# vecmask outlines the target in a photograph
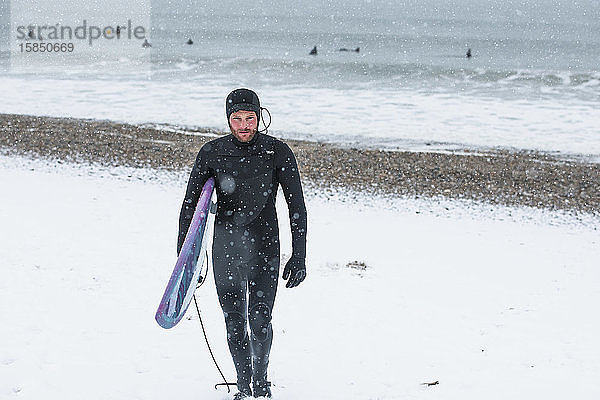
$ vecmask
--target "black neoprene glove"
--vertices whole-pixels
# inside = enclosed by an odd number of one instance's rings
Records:
[[[305,279],[306,275],[305,259],[298,257],[291,257],[288,261],[284,269],[283,274],[283,279],[289,281],[285,284],[287,288],[292,288],[297,286]]]

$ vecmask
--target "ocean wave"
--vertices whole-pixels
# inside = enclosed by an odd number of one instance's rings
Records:
[[[600,87],[600,72],[528,70],[508,70],[427,65],[419,63],[372,63],[363,61],[357,57],[351,61],[345,60],[341,61],[332,57],[323,60],[228,57],[218,58],[183,59],[178,61],[155,65],[155,73],[173,71],[173,65],[180,72],[189,72],[213,78],[224,75],[228,76],[237,75],[241,80],[248,79],[266,84],[296,84],[310,86],[328,85],[333,87],[370,84],[386,86],[390,84],[399,84],[405,87],[419,87],[452,86],[466,84],[472,84],[487,87],[494,85],[540,88],[595,89]]]
[[[446,148],[455,144],[480,147],[505,147],[597,155],[600,151],[596,121],[600,118],[597,103],[593,101],[555,96],[501,97],[497,88],[490,91],[495,95],[485,96],[459,91],[449,92],[412,90],[392,85],[385,89],[371,87],[343,89],[303,85],[260,85],[253,82],[225,81],[199,81],[161,80],[154,76],[147,79],[129,79],[92,78],[50,79],[37,76],[0,76],[0,84],[11,100],[0,107],[0,112],[105,119],[138,123],[168,123],[189,126],[213,127],[222,130],[227,129],[223,109],[223,99],[231,88],[246,83],[257,89],[273,116],[272,132],[283,137],[297,133],[299,138],[315,137],[320,140],[346,144],[367,143],[383,148],[416,149],[424,143],[427,150],[437,146]],[[36,99],[34,109],[31,102],[32,97]],[[59,96],[48,95],[59,92]]]

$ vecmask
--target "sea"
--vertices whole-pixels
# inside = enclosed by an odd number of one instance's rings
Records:
[[[596,0],[542,0],[530,1],[454,0],[441,2],[429,0],[381,1],[376,0],[247,2],[231,1],[152,0],[135,2],[105,1],[101,6],[80,0],[52,3],[2,0],[0,7],[0,112],[8,113],[102,119],[175,128],[227,130],[223,101],[230,91],[241,86],[255,90],[270,113],[269,133],[280,138],[330,142],[346,146],[404,151],[454,151],[462,149],[489,149],[534,150],[600,162],[600,2]],[[92,30],[86,39],[50,39],[49,26],[77,28],[86,20],[86,29],[93,25],[112,33],[120,25],[123,37],[91,41]],[[73,52],[23,51],[24,46],[36,43],[74,44]],[[33,35],[19,38],[19,32],[32,33],[28,26],[34,24]],[[139,37],[125,37],[140,26]],[[268,113],[262,119],[269,124]]]

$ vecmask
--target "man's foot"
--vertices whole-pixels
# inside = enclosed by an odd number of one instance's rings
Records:
[[[234,395],[233,400],[240,400],[252,397],[252,392],[249,384],[239,385],[238,383],[238,388],[239,392]]]
[[[270,391],[271,382],[264,380],[266,381],[262,381],[254,382],[253,384],[253,388],[254,398],[263,397],[271,398],[271,389]]]
[[[246,399],[252,397],[252,393],[250,392],[244,392],[240,391],[233,396],[233,400],[239,400]]]

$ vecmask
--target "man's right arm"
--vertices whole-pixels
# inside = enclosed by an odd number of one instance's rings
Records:
[[[196,207],[199,198],[204,185],[211,175],[208,165],[207,158],[208,154],[205,150],[201,149],[198,154],[190,175],[187,186],[185,197],[181,208],[179,220],[179,231],[177,245],[177,254],[179,255],[182,247]]]

